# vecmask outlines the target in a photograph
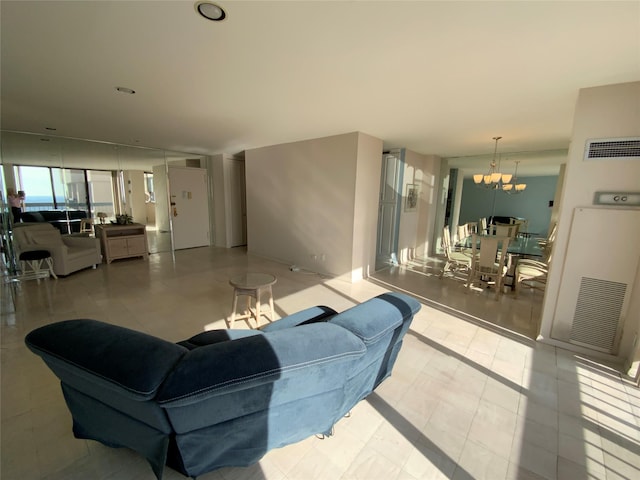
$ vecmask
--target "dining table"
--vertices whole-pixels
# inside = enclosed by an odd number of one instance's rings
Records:
[[[526,257],[524,258],[532,257],[536,258],[543,257],[544,253],[539,244],[536,238],[528,236],[529,237],[518,237],[510,239],[509,244],[507,249],[507,253],[521,257]],[[469,236],[457,245],[457,247],[468,248],[472,248],[473,237]],[[489,237],[492,235],[477,235],[476,237],[478,242],[481,242],[483,237]]]

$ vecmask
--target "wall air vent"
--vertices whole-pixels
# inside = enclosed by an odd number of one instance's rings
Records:
[[[584,160],[594,160],[631,159],[640,160],[640,137],[632,138],[602,139],[591,140],[587,141]]]
[[[581,280],[579,293],[576,304],[570,339],[571,343],[590,347],[610,354],[614,351],[615,342],[622,311],[627,285],[623,283],[584,277]]]

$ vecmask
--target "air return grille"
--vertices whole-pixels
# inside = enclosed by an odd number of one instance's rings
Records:
[[[619,139],[611,139],[591,140],[587,142],[587,146],[585,152],[585,160],[612,159],[640,159],[640,138],[623,138]]]
[[[581,280],[573,321],[570,339],[572,343],[589,346],[609,353],[613,351],[627,286],[623,283],[584,277]]]

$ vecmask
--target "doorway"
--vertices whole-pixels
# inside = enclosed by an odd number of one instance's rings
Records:
[[[404,159],[404,149],[383,153],[380,194],[375,269],[379,270],[390,265],[398,265],[397,253],[398,247],[399,223],[402,194],[401,190]]]

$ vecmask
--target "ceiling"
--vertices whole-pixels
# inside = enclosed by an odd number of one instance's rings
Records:
[[[228,16],[223,22],[211,22],[197,15],[193,1],[1,1],[1,129],[96,140],[202,154],[235,153],[258,147],[357,131],[382,139],[386,148],[404,147],[417,152],[450,158],[453,165],[488,165],[476,157],[493,153],[495,135],[503,136],[498,148],[506,162],[520,152],[534,152],[522,156],[521,173],[531,166],[564,161],[571,136],[574,107],[580,88],[640,80],[640,2],[542,2],[320,1],[220,1]],[[134,96],[116,91],[116,86],[134,89]]]

